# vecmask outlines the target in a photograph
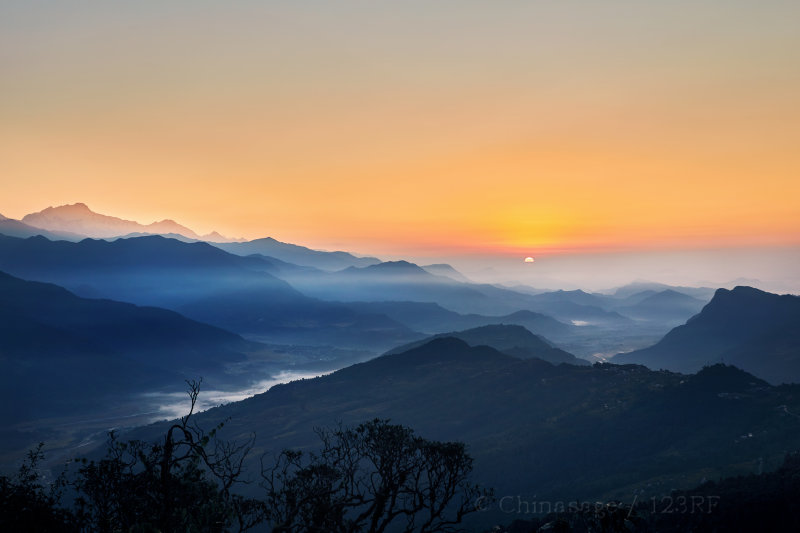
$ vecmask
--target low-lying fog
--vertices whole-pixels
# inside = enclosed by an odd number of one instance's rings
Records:
[[[330,372],[305,372],[283,371],[268,379],[262,380],[246,388],[231,390],[223,390],[205,389],[201,386],[194,412],[202,411],[228,403],[245,399],[266,391],[275,385],[303,379],[312,379]],[[150,415],[150,422],[181,417],[189,413],[190,403],[187,391],[178,392],[162,393],[158,392],[142,394],[142,398],[147,411]]]
[[[534,250],[518,257],[498,256],[425,257],[415,259],[419,264],[448,263],[476,282],[489,283],[517,284],[542,289],[579,289],[601,291],[643,280],[675,285],[731,288],[736,285],[749,285],[767,291],[781,293],[800,293],[800,280],[797,275],[797,266],[800,262],[800,247],[787,247],[731,248],[712,250],[658,250],[627,252],[581,253],[537,255]],[[536,261],[525,263],[524,258],[533,257]]]

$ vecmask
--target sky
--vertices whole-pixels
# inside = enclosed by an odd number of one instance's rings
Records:
[[[317,248],[351,250],[367,254],[419,257],[501,255],[516,257],[798,246],[800,238],[800,4],[795,1],[471,1],[162,1],[112,2],[0,1],[0,214],[14,218],[52,206],[84,201],[95,211],[144,222],[172,218],[202,234],[214,230],[233,237],[272,237]]]

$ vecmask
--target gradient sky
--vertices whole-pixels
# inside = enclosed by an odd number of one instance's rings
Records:
[[[800,3],[795,1],[467,1],[227,1],[46,2],[26,0],[0,2],[0,214],[16,218],[51,205],[85,202],[96,211],[145,222],[171,217],[201,233],[213,230],[250,238],[268,236],[316,247],[380,254],[513,253],[534,255],[552,252],[800,244]]]

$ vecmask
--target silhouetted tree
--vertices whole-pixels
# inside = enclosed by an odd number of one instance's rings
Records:
[[[277,533],[301,532],[350,533],[396,531],[427,533],[454,531],[465,515],[476,510],[476,498],[492,496],[467,480],[473,464],[462,443],[429,441],[415,435],[411,429],[379,419],[350,428],[317,431],[323,445],[319,452],[306,454],[288,450],[281,452],[269,468],[262,463],[262,476],[266,494],[265,500],[248,499],[233,490],[242,480],[243,466],[254,441],[254,436],[242,444],[217,439],[222,423],[207,433],[192,421],[201,383],[193,381],[189,383],[190,413],[171,424],[160,441],[151,444],[137,440],[122,442],[112,431],[103,459],[77,461],[77,469],[45,483],[37,464],[43,459],[42,445],[31,452],[14,477],[0,476],[0,531],[132,532],[212,532],[245,531],[265,522]]]
[[[82,525],[92,531],[104,532],[137,530],[142,531],[245,531],[263,520],[263,504],[231,492],[233,485],[239,481],[243,470],[243,463],[252,446],[253,438],[242,444],[218,440],[216,436],[223,423],[206,433],[195,424],[190,424],[200,387],[200,382],[189,381],[190,412],[169,427],[162,441],[152,444],[139,441],[119,442],[112,432],[105,458],[96,462],[83,460],[74,482],[77,492],[76,511]]]
[[[51,483],[45,483],[39,470],[39,464],[44,458],[42,450],[44,444],[40,443],[36,448],[30,451],[15,475],[11,477],[0,476],[0,531],[21,532],[61,531],[70,532],[79,530],[78,521],[72,511],[60,505],[65,485],[64,477],[60,476]]]
[[[476,510],[475,501],[480,496],[488,496],[487,492],[468,482],[473,462],[462,443],[429,441],[415,435],[411,429],[376,419],[353,428],[338,428],[334,430],[316,430],[323,444],[320,452],[307,454],[288,450],[281,453],[271,468],[262,468],[266,498],[266,512],[274,533],[303,532],[353,533],[358,532],[380,533],[386,530],[423,533],[453,531],[466,514]]]

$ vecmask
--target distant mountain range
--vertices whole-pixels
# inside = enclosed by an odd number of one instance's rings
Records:
[[[55,240],[79,241],[85,238],[110,239],[159,235],[188,242],[207,242],[236,255],[245,255],[259,254],[298,265],[333,271],[353,266],[366,266],[381,262],[374,257],[358,257],[347,252],[331,252],[314,250],[302,246],[281,242],[269,237],[250,241],[227,238],[216,232],[202,235],[172,220],[167,219],[149,224],[144,224],[94,212],[83,202],[49,208],[27,215],[20,221],[4,218],[0,219],[0,234],[22,238],[39,235]]]
[[[675,286],[649,281],[638,280],[614,289],[613,294],[614,298],[627,298],[638,293],[644,293],[648,292],[652,294],[666,290],[674,290],[701,300],[710,300],[716,290],[709,287],[695,287]]]
[[[699,312],[707,302],[672,289],[668,289],[657,292],[647,291],[643,293],[637,293],[628,297],[627,302],[632,299],[639,300],[629,305],[623,305],[615,308],[620,314],[634,318],[653,321],[659,321],[667,323],[682,322]]]
[[[496,323],[519,324],[553,341],[566,350],[584,357],[600,352],[606,354],[647,345],[690,316],[700,304],[684,294],[644,295],[626,308],[631,318],[616,310],[634,301],[634,296],[624,299],[576,291],[560,291],[531,295],[491,285],[457,281],[457,270],[440,265],[430,269],[450,275],[438,275],[410,262],[398,261],[348,267],[334,272],[261,254],[238,256],[204,242],[185,242],[156,235],[106,241],[86,239],[80,242],[52,241],[40,237],[23,240],[0,236],[0,268],[21,278],[55,283],[86,297],[101,297],[173,309],[195,319],[274,343],[301,344],[330,344],[351,348],[383,350],[424,336],[414,332],[441,333]],[[330,268],[366,258],[316,251],[264,238],[261,243],[307,256],[306,264]],[[232,243],[233,248],[251,243]]]
[[[732,290],[719,289],[710,302],[684,325],[675,328],[654,346],[615,356],[613,362],[638,363],[655,369],[660,368],[683,372],[694,372],[706,365],[722,362],[735,365],[773,383],[800,382],[800,297],[791,295],[776,295],[748,287],[737,287]]]
[[[460,272],[448,264],[431,264],[429,265],[423,265],[421,268],[430,273],[435,275],[444,276],[463,283],[473,283],[469,279]]]
[[[126,220],[93,212],[86,204],[80,203],[48,208],[41,211],[24,216],[22,222],[30,226],[55,232],[67,232],[93,238],[112,238],[134,233],[151,234],[177,234],[192,239],[211,241],[222,241],[229,240],[215,232],[207,235],[201,236],[188,228],[168,219],[144,225],[134,221]]]
[[[533,311],[551,316],[562,321],[583,321],[601,326],[618,326],[630,324],[631,320],[615,312],[591,305],[576,303],[560,293],[549,293],[545,295],[531,295],[488,284],[479,284],[457,281],[453,275],[437,275],[409,261],[390,261],[363,267],[350,267],[340,271],[320,274],[303,272],[287,273],[283,278],[302,293],[322,299],[346,302],[379,302],[400,301],[426,303],[435,303],[451,311],[462,313],[501,316],[521,311]]]
[[[349,302],[344,305],[361,312],[384,314],[393,319],[406,325],[416,331],[431,334],[468,329],[491,324],[513,324],[522,326],[534,333],[552,340],[568,338],[574,336],[579,329],[575,326],[561,322],[547,315],[530,311],[519,311],[505,315],[462,314],[448,310],[436,303],[426,302],[392,301],[382,301],[380,302]]]
[[[541,337],[534,334],[522,326],[497,324],[478,327],[462,331],[439,334],[389,350],[386,354],[402,353],[426,344],[437,338],[455,338],[463,341],[472,346],[489,346],[507,355],[521,359],[537,358],[553,364],[559,364],[564,363],[578,365],[589,365],[588,361],[578,358],[571,354],[554,346]]]
[[[263,238],[246,242],[224,243],[211,243],[219,248],[234,254],[243,256],[258,254],[270,257],[298,265],[333,271],[355,266],[363,267],[380,263],[379,259],[372,257],[358,257],[346,252],[339,251],[331,252],[313,250],[305,247],[278,241],[272,238]]]
[[[523,292],[493,285],[473,283],[448,264],[435,264],[422,267],[406,261],[381,262],[375,257],[361,257],[345,252],[324,252],[268,238],[246,242],[210,243],[219,253],[198,238],[219,240],[219,235],[200,236],[184,226],[168,220],[146,225],[92,212],[84,203],[50,208],[28,215],[22,221],[0,220],[0,232],[22,237],[40,233],[50,239],[81,240],[78,231],[121,241],[114,247],[80,242],[74,248],[55,242],[47,253],[31,245],[0,244],[0,252],[13,249],[14,256],[0,257],[0,267],[22,278],[58,283],[83,296],[105,297],[139,304],[162,306],[212,324],[273,343],[333,344],[348,348],[382,350],[423,336],[497,323],[522,325],[580,357],[601,357],[649,345],[702,309],[708,289],[676,288],[644,281],[617,289],[613,295],[576,291]],[[170,237],[163,242],[147,240],[154,231]],[[172,243],[178,239],[195,248],[178,248]],[[32,223],[49,229],[36,229]]]
[[[381,350],[422,336],[383,315],[362,314],[340,304],[321,301],[304,295],[282,280],[268,273],[276,264],[259,257],[239,257],[202,242],[190,243],[154,236],[109,241],[88,239],[80,242],[50,241],[42,237],[23,239],[0,236],[0,269],[21,278],[58,284],[84,297],[99,297],[175,310],[191,318],[277,344],[324,344]]]

